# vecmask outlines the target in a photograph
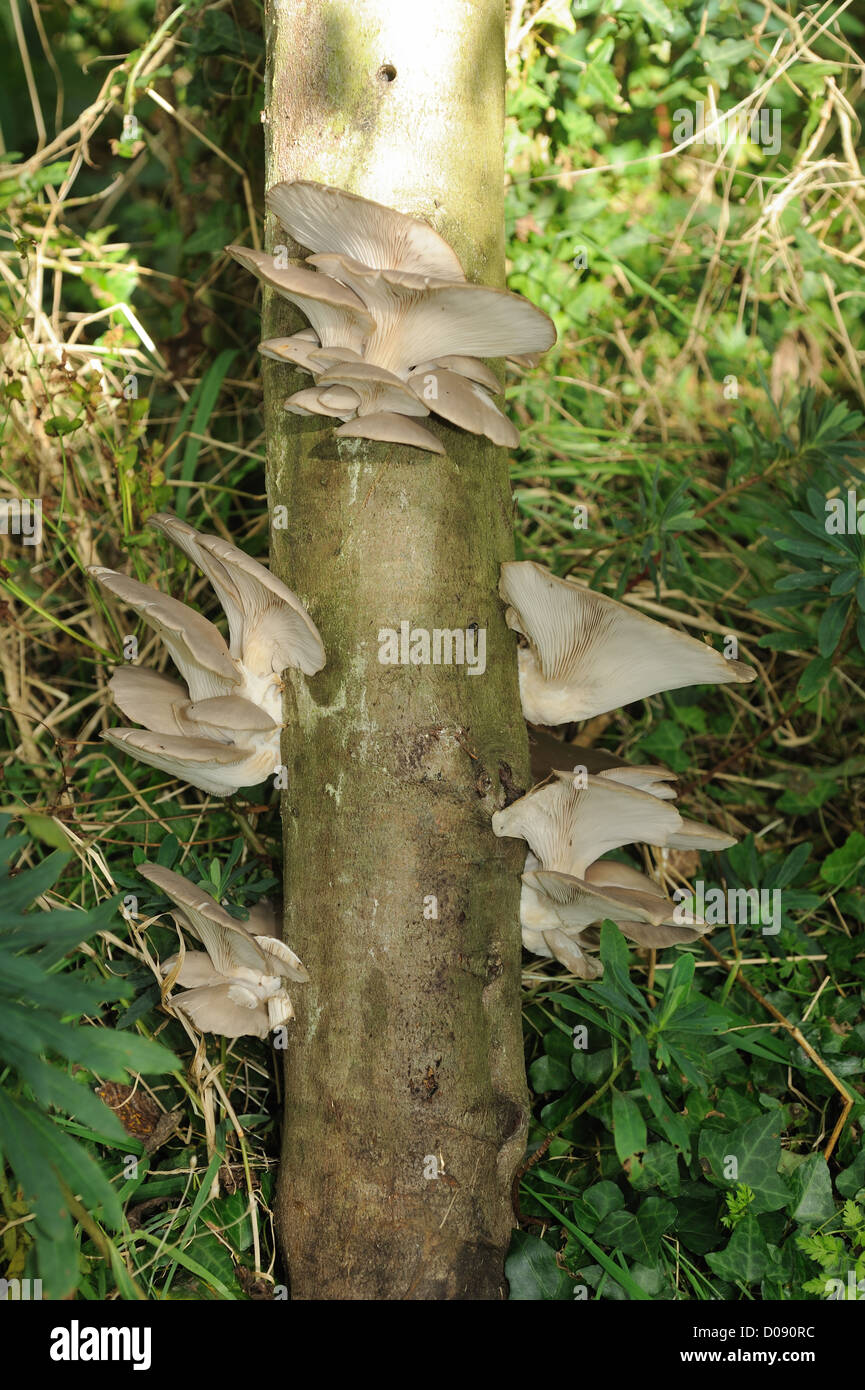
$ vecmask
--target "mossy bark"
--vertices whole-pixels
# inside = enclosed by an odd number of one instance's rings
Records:
[[[276,1217],[294,1299],[491,1299],[505,1296],[503,1265],[513,1223],[511,1183],[525,1146],[527,1108],[520,1021],[518,895],[523,848],[491,834],[490,815],[528,782],[528,752],[518,693],[514,642],[497,596],[499,564],[513,555],[512,512],[505,451],[436,423],[447,456],[363,441],[336,440],[329,422],[285,415],[285,395],[310,381],[270,362],[265,369],[270,509],[287,508],[286,527],[272,530],[272,567],[306,602],[327,647],[327,666],[310,681],[287,672],[283,756],[289,778],[283,801],[286,938],[310,970],[311,983],[294,991],[298,1014],[286,1055],[286,1109]],[[470,279],[499,286],[503,280],[504,0],[440,0],[424,6],[399,0],[271,0],[267,10],[268,78],[265,113],[268,184],[299,177],[339,186],[427,219],[454,245]],[[473,676],[466,665],[385,665],[379,661],[379,630],[411,628],[486,630],[486,670]],[[271,300],[266,307],[267,331],[288,331],[299,325],[285,305]],[[269,227],[270,246],[286,237],[279,225]]]

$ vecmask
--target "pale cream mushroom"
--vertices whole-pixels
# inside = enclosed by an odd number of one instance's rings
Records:
[[[682,817],[668,801],[594,775],[579,779],[567,772],[555,772],[549,782],[532,790],[492,817],[492,829],[497,836],[521,837],[525,839],[543,868],[556,870],[579,879],[584,878],[586,868],[607,852],[632,843],[661,845],[682,826]]]
[[[339,427],[335,432],[338,437],[365,438],[409,445],[437,454],[445,454],[444,447],[433,433],[417,423],[416,418],[392,413],[378,413],[352,419]]]
[[[673,902],[652,881],[632,868],[600,858],[605,853],[631,843],[667,845],[683,827],[681,815],[663,798],[609,779],[604,773],[575,777],[573,772],[553,771],[552,778],[493,816],[493,833],[524,838],[530,846],[523,878],[520,909],[523,945],[537,955],[557,958],[581,978],[597,978],[599,967],[586,953],[596,950],[599,937],[594,925],[607,918],[617,923],[625,935],[643,945],[659,947],[694,940],[706,927],[699,919],[684,918]]]
[[[356,395],[348,408],[338,409],[321,399],[320,389],[316,386],[309,388],[305,388],[294,393],[285,400],[283,407],[287,412],[304,416],[319,415],[329,418],[342,420],[347,418],[351,418],[355,411],[358,399]]]
[[[450,354],[495,357],[504,355],[515,341],[542,352],[555,340],[555,330],[549,318],[528,301],[510,292],[467,282],[457,283],[402,271],[373,269],[343,255],[326,254],[310,256],[307,261],[328,277],[354,292],[376,325],[363,350],[364,359],[406,379],[417,363]]]
[[[414,400],[453,424],[487,436],[495,443],[514,448],[520,436],[487,393],[502,390],[497,377],[480,358],[542,352],[556,340],[552,321],[529,302],[509,292],[468,282],[453,249],[425,222],[348,193],[306,180],[278,184],[268,193],[268,204],[295,240],[311,250],[306,269],[294,262],[279,266],[272,255],[236,246],[225,248],[239,262],[308,315],[318,341],[310,348],[299,336],[266,340],[260,347],[265,356],[294,363],[318,378],[328,374],[328,394],[295,393],[286,406],[291,413],[354,420],[353,399],[335,388],[355,385],[340,370],[350,360],[387,374],[375,383],[369,374],[355,415],[369,418],[364,426],[336,430],[337,436],[378,439],[443,453],[443,447],[421,428],[398,425],[393,417],[418,414]],[[429,374],[435,374],[438,400],[429,399]],[[411,376],[417,377],[410,392],[399,389]]]
[[[507,605],[506,622],[526,640],[518,652],[519,678],[524,717],[532,723],[551,725],[586,719],[653,694],[693,684],[753,681],[756,672],[741,661],[727,659],[715,649],[602,594],[558,578],[541,565],[528,561],[503,564],[499,592]]]
[[[343,254],[375,269],[400,270],[460,282],[465,280],[463,269],[455,253],[445,240],[425,222],[378,203],[332,187],[309,181],[299,180],[274,184],[266,195],[267,205],[299,245],[316,251]]]
[[[290,1021],[295,1014],[285,982],[306,982],[310,977],[297,956],[277,937],[274,916],[261,906],[251,912],[246,924],[231,916],[206,890],[197,887],[177,873],[156,864],[145,863],[138,866],[139,873],[168,897],[177,910],[172,914],[176,922],[204,946],[204,952],[187,951],[162,963],[161,975],[186,988],[171,1000],[172,1006],[192,1021],[199,1030],[234,1038],[247,1035],[266,1039],[270,1031]]]
[[[346,285],[303,267],[291,265],[284,268],[276,266],[273,256],[263,252],[231,244],[225,248],[230,255],[260,280],[298,308],[308,317],[321,345],[326,347],[338,345],[361,351],[366,340],[373,334],[375,325],[359,299]]]
[[[485,387],[494,394],[500,394],[503,389],[502,384],[491,369],[477,357],[452,355],[444,355],[435,360],[417,364],[414,369],[414,374],[418,374],[443,369],[456,373]]]
[[[497,407],[483,386],[463,375],[437,367],[413,373],[408,379],[408,385],[423,402],[436,414],[451,423],[472,433],[484,435],[494,443],[515,448],[519,443],[519,432]]]
[[[259,345],[259,352],[264,356],[274,361],[292,364],[313,375],[319,368],[315,355],[320,349],[316,335],[311,332],[284,337],[279,337],[263,340]]]
[[[384,413],[395,413],[417,417],[427,416],[430,412],[427,404],[415,394],[411,387],[391,372],[367,362],[354,363],[349,361],[333,365],[323,372],[318,381],[319,390],[327,390],[328,394],[338,387],[349,389],[355,394],[357,414],[361,416]]]
[[[131,607],[160,635],[186,686],[164,675],[134,667],[117,667],[108,684],[116,704],[130,718],[146,726],[142,729],[120,728],[105,732],[107,742],[213,795],[228,796],[242,787],[258,785],[278,768],[281,719],[281,673],[290,666],[312,675],[323,667],[325,655],[318,631],[298,598],[263,566],[222,538],[202,534],[170,514],[158,514],[149,520],[201,568],[216,591],[229,623],[228,644],[215,626],[190,607],[126,576],[96,565],[88,571],[106,589]]]
[[[737,843],[736,839],[725,832],[684,817],[678,832],[668,838],[664,845],[666,849],[695,850],[703,852],[719,852],[727,849]]]

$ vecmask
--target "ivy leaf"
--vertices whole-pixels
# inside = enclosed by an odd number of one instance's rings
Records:
[[[724,1250],[706,1254],[707,1263],[718,1276],[734,1284],[741,1282],[749,1285],[758,1282],[763,1276],[769,1261],[769,1249],[756,1217],[749,1213],[738,1223],[732,1236]]]
[[[532,1234],[517,1230],[513,1235],[511,1246],[505,1265],[505,1272],[510,1288],[509,1297],[511,1301],[542,1301],[563,1300],[570,1297],[570,1281],[566,1273],[557,1264],[555,1252],[548,1244]]]
[[[830,1172],[823,1154],[816,1153],[808,1156],[792,1173],[793,1196],[790,1205],[791,1218],[800,1223],[817,1224],[831,1218],[835,1210]]]

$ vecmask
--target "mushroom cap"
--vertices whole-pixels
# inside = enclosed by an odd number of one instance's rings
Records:
[[[424,401],[435,414],[472,433],[484,435],[496,444],[515,448],[519,443],[519,433],[514,426],[502,413],[482,386],[467,377],[443,368],[435,368],[411,374],[407,384],[420,400]],[[430,396],[431,378],[435,388],[434,394]]]
[[[279,183],[271,187],[266,196],[267,205],[297,242],[313,251],[343,254],[374,268],[400,270],[457,281],[465,280],[462,267],[454,251],[434,229],[419,219],[350,193],[311,181],[298,180]]]
[[[318,395],[321,404],[337,411],[343,419],[350,418],[358,409],[362,399],[357,392],[337,382],[332,385],[327,385],[319,388]]]
[[[279,362],[290,363],[311,374],[320,369],[314,359],[314,354],[320,350],[317,337],[313,335],[312,339],[297,334],[285,337],[276,337],[263,340],[258,349],[263,356]]]
[[[718,852],[728,849],[737,843],[736,838],[711,826],[684,817],[678,831],[669,837],[665,843],[666,849],[695,850],[703,852]]]
[[[444,454],[445,450],[437,437],[411,417],[392,413],[378,413],[355,418],[335,430],[336,437],[367,438],[411,446],[437,454]]]
[[[320,347],[312,350],[311,356],[316,373],[320,373],[343,363],[356,362],[361,363],[363,360],[359,353],[343,347],[332,347],[324,348]]]
[[[545,930],[553,926],[570,931],[578,931],[605,919],[616,921],[622,915],[646,922],[661,922],[668,913],[667,903],[654,895],[613,888],[603,891],[589,882],[563,873],[538,868],[523,874],[522,881],[538,900],[537,908],[542,915],[541,920],[529,917],[528,925]]]
[[[615,767],[602,770],[598,775],[645,792],[664,800],[676,800],[676,790],[664,784],[677,780],[675,774],[665,768],[651,765],[631,765],[623,768]]]
[[[239,990],[235,983],[221,982],[187,990],[172,1000],[173,1009],[184,1014],[200,1032],[209,1032],[230,1038],[253,1036],[263,1040],[267,1038],[270,1030],[269,1009],[251,990]]]
[[[574,878],[585,879],[587,868],[605,853],[630,843],[663,844],[682,824],[679,812],[666,801],[599,776],[587,775],[585,787],[577,784],[571,773],[555,772],[549,782],[533,789],[506,808],[492,815],[492,829],[497,836],[521,837],[526,840],[542,869],[559,871]]]
[[[105,731],[102,736],[106,741],[123,752],[131,753],[141,761],[193,785],[212,795],[228,796],[245,786],[257,785],[267,774],[266,769],[254,775],[242,767],[253,759],[253,750],[203,737],[174,736],[145,730],[120,727]]]
[[[516,341],[543,351],[552,344],[556,332],[549,318],[527,300],[507,291],[465,282],[457,284],[440,279],[389,270],[377,270],[341,255],[315,255],[308,260],[356,293],[375,323],[375,331],[365,344],[364,358],[405,377],[416,363],[448,354],[499,357]]]
[[[264,566],[222,538],[201,533],[169,513],[157,513],[149,518],[148,524],[161,532],[202,570],[215,590],[228,620],[231,655],[239,658],[253,674],[279,673],[287,667],[296,667],[308,676],[314,674],[325,665],[325,652],[318,630],[298,597]]]
[[[283,408],[290,413],[306,416],[316,415],[341,420],[352,417],[356,408],[357,400],[347,409],[338,409],[329,405],[321,399],[321,394],[317,385],[315,387],[305,388],[294,393],[285,400]]]
[[[307,316],[322,346],[342,345],[362,352],[364,342],[373,333],[374,323],[358,298],[346,285],[300,266],[290,265],[285,268],[276,267],[273,257],[263,252],[231,244],[225,248],[230,255],[260,280],[298,308]]]
[[[526,638],[529,645],[518,653],[521,694],[524,714],[530,722],[549,725],[586,719],[661,691],[693,684],[753,681],[756,672],[742,662],[729,660],[711,647],[599,593],[558,578],[541,565],[529,561],[504,563],[498,592],[507,604],[506,623]]]
[[[359,415],[392,413],[423,417],[429,415],[429,409],[410,387],[393,373],[371,363],[348,361],[330,367],[321,374],[318,381],[319,389],[344,386],[354,392]]]
[[[188,717],[213,736],[248,733],[268,733],[280,728],[274,719],[256,703],[240,696],[219,696],[203,701],[189,702]]]
[[[205,889],[199,888],[179,874],[158,864],[145,863],[138,866],[138,871],[146,880],[159,888],[177,907],[182,923],[203,944],[217,974],[228,979],[239,969],[243,968],[265,976],[283,975],[290,971],[296,980],[308,979],[307,973],[294,953],[280,941],[265,935],[259,937],[250,932],[247,925],[232,917]]]
[[[158,633],[185,680],[193,701],[223,694],[241,681],[241,675],[221,634],[215,626],[194,610],[154,589],[124,575],[100,566],[88,566],[88,573],[110,592],[136,611],[146,623]]]
[[[173,983],[190,989],[223,981],[223,977],[219,976],[205,951],[184,950],[182,963]],[[172,973],[180,960],[179,953],[172,956],[160,964],[160,972],[164,978]]]
[[[124,715],[156,733],[189,735],[195,733],[188,717],[189,697],[186,687],[163,674],[146,668],[124,666],[114,668],[108,687],[115,703]]]
[[[472,380],[485,387],[495,395],[501,394],[503,387],[495,373],[479,358],[471,356],[447,354],[437,359],[417,364],[414,369],[414,375],[440,369],[445,369]]]

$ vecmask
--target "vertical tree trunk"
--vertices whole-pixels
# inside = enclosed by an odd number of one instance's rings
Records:
[[[511,504],[505,451],[436,423],[448,453],[441,459],[404,447],[335,438],[329,422],[286,416],[281,403],[300,384],[283,365],[266,364],[269,507],[287,506],[287,528],[272,531],[272,565],[308,605],[327,647],[327,667],[307,683],[286,672],[284,833],[286,937],[311,971],[312,983],[296,992],[298,1016],[286,1056],[286,1112],[276,1217],[295,1299],[490,1299],[504,1296],[503,1262],[513,1222],[510,1185],[524,1148],[527,1112],[520,1023],[518,899],[522,846],[493,836],[489,818],[513,785],[527,786],[528,760],[513,645],[497,596],[499,564],[512,556]],[[268,77],[265,114],[268,184],[299,177],[335,185],[429,220],[452,244],[472,281],[503,282],[504,0],[271,0],[267,11]],[[379,662],[379,629],[485,628],[486,673],[470,675],[465,665],[386,665]],[[270,301],[267,331],[286,331],[291,311]],[[275,225],[269,244],[285,238]]]

